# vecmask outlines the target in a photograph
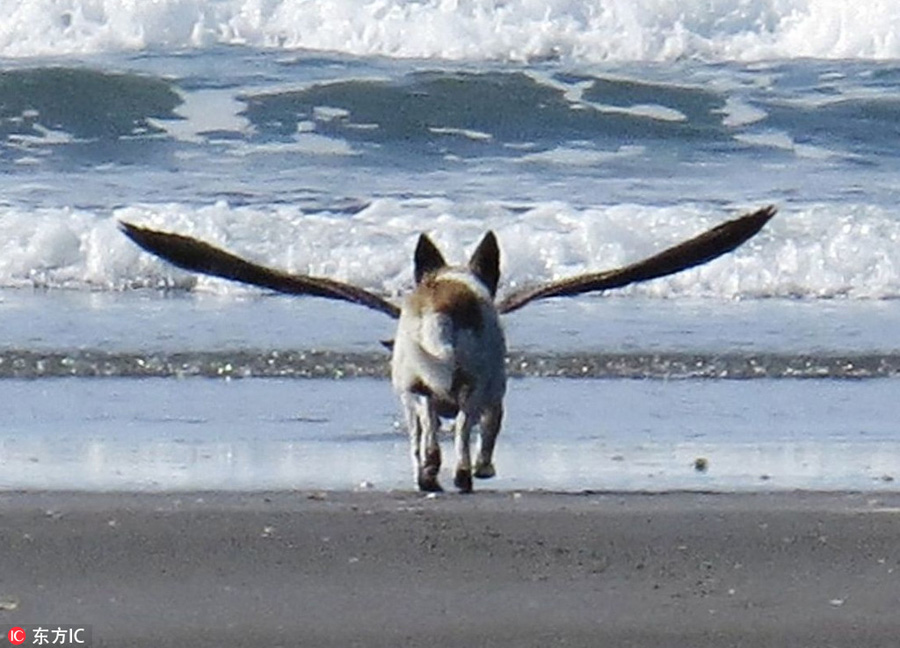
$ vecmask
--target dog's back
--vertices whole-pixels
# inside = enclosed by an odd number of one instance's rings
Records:
[[[489,405],[502,400],[505,390],[505,341],[497,312],[488,289],[470,271],[448,268],[436,272],[423,280],[406,300],[402,309],[392,360],[392,382],[399,394],[415,394],[433,398],[440,416],[454,417],[464,403],[470,414],[477,416]]]

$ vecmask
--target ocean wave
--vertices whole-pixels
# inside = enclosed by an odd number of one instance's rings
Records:
[[[568,74],[546,77],[517,72],[478,72],[434,70],[413,72],[398,79],[343,80],[314,84],[301,89],[249,94],[240,98],[247,105],[242,114],[260,134],[286,137],[313,128],[317,133],[343,141],[401,145],[405,149],[469,155],[474,151],[507,157],[527,154],[527,150],[540,150],[563,141],[594,142],[641,142],[649,140],[729,140],[734,130],[724,125],[726,98],[705,88]]]
[[[202,206],[181,203],[141,204],[107,210],[0,207],[0,286],[62,288],[81,290],[127,290],[146,287],[241,295],[252,288],[183,272],[138,249],[116,228],[119,220],[197,237],[272,267],[348,281],[392,297],[404,293],[412,283],[411,254],[419,231],[430,231],[449,259],[462,260],[488,227],[497,232],[503,254],[503,289],[620,266],[647,256],[720,223],[738,210],[721,211],[703,205],[653,206],[630,204],[582,207],[562,202],[531,204],[461,203],[445,198],[376,198],[350,213],[308,210],[294,205],[234,206],[224,201]],[[894,299],[900,297],[900,222],[888,207],[822,204],[785,209],[754,239],[734,253],[697,269],[617,291],[621,294],[663,299],[685,297],[723,299],[798,298]]]
[[[157,135],[166,131],[153,123],[153,119],[174,120],[180,119],[174,110],[183,100],[169,82],[156,77],[64,67],[41,67],[0,71],[0,137],[15,142],[27,138],[46,139],[49,132],[58,133],[64,139],[109,139]]]
[[[389,362],[387,352],[294,351],[288,350],[185,351],[169,353],[106,352],[98,350],[56,351],[17,349],[1,349],[0,354],[0,379],[79,378],[183,378],[194,377],[217,378],[284,378],[311,379],[388,378]],[[728,380],[768,379],[864,379],[900,376],[900,355],[895,353],[879,354],[703,353],[596,353],[546,354],[513,352],[507,357],[507,371],[511,378],[535,377],[577,379],[705,379]]]
[[[690,81],[537,70],[396,69],[393,76],[319,78],[321,61],[307,61],[299,75],[310,75],[301,83],[258,87],[198,88],[192,78],[177,80],[159,74],[110,72],[80,67],[45,66],[0,70],[0,164],[12,169],[61,159],[83,164],[96,164],[96,155],[82,144],[101,141],[108,161],[133,162],[135,142],[179,145],[182,160],[205,153],[221,160],[269,153],[368,159],[396,153],[401,160],[414,155],[438,164],[486,159],[539,164],[594,166],[660,146],[675,154],[686,147],[703,149],[707,154],[758,160],[760,154],[823,162],[883,164],[900,156],[897,134],[900,102],[894,94],[896,67],[835,72],[823,63],[780,67],[778,84],[763,72],[752,77],[765,88],[752,91],[739,87],[739,76],[690,77]]]
[[[152,2],[124,2],[120,0],[9,0],[0,7],[0,56],[16,58],[145,50],[180,50],[223,45],[336,52],[352,55],[455,60],[502,60],[525,61],[557,59],[595,63],[609,61],[667,61],[690,58],[712,61],[750,61],[803,58],[852,59],[900,59],[900,14],[894,0],[871,0],[863,6],[838,0],[602,0],[591,2],[516,0],[383,0],[360,3],[356,0],[156,0]]]

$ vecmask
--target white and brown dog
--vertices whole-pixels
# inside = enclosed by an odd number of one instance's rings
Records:
[[[441,491],[438,479],[441,457],[438,435],[442,418],[454,418],[456,455],[455,486],[462,492],[472,491],[472,478],[494,477],[493,450],[501,426],[506,385],[505,359],[506,347],[500,316],[539,299],[606,290],[667,275],[707,262],[732,250],[756,234],[775,215],[776,208],[769,206],[725,223],[651,257],[622,268],[578,276],[516,291],[498,301],[496,296],[500,278],[500,253],[495,235],[488,231],[465,266],[450,266],[426,234],[420,235],[414,257],[415,288],[400,306],[361,288],[327,278],[291,274],[257,265],[195,239],[121,223],[122,231],[140,246],[182,268],[292,294],[311,295],[347,301],[378,310],[399,321],[391,361],[392,382],[404,408],[410,436],[415,479],[420,491]],[[480,427],[480,448],[473,468],[470,447],[471,431],[476,424]]]
[[[441,418],[454,418],[457,463],[454,484],[463,492],[471,492],[473,475],[470,452],[470,436],[473,425],[480,422],[481,438],[474,474],[478,478],[492,477],[495,473],[492,461],[494,444],[501,425],[506,384],[505,361],[506,345],[494,299],[500,278],[498,245],[494,234],[489,232],[480,243],[466,267],[450,267],[428,237],[421,236],[415,253],[416,288],[406,299],[401,310],[391,363],[392,381],[405,410],[417,483],[422,491],[439,491],[440,486],[437,479],[441,461],[438,439]]]

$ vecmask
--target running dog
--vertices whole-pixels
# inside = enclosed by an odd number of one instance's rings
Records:
[[[500,317],[540,299],[608,290],[668,275],[711,261],[748,241],[776,214],[776,208],[768,206],[725,223],[646,259],[618,269],[580,275],[514,291],[498,301],[497,292],[500,279],[500,250],[494,233],[486,233],[465,266],[450,266],[427,235],[420,235],[414,255],[415,287],[400,306],[365,289],[332,279],[288,273],[257,265],[196,239],[121,222],[122,231],[139,246],[181,268],[290,294],[317,296],[360,304],[399,320],[391,358],[392,383],[403,407],[410,437],[414,477],[421,492],[442,491],[438,478],[441,464],[441,453],[438,436],[441,419],[453,419],[456,455],[454,486],[461,492],[472,492],[474,478],[494,477],[493,452],[502,421],[506,379],[505,363],[506,345]],[[480,427],[480,445],[473,467],[470,448],[471,431],[476,424]]]

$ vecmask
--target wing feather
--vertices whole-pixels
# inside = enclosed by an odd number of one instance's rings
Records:
[[[510,313],[534,301],[551,297],[579,295],[588,292],[608,290],[672,274],[705,263],[733,250],[754,236],[776,214],[775,206],[768,206],[751,213],[721,224],[695,237],[646,259],[622,268],[577,276],[518,290],[510,294],[500,301],[497,306],[500,313]]]
[[[316,296],[359,304],[381,312],[395,319],[399,317],[400,311],[399,307],[383,298],[362,288],[330,279],[305,275],[291,274],[252,263],[206,243],[190,237],[157,231],[121,222],[120,227],[128,237],[143,249],[156,255],[183,269],[262,287],[287,294]]]

